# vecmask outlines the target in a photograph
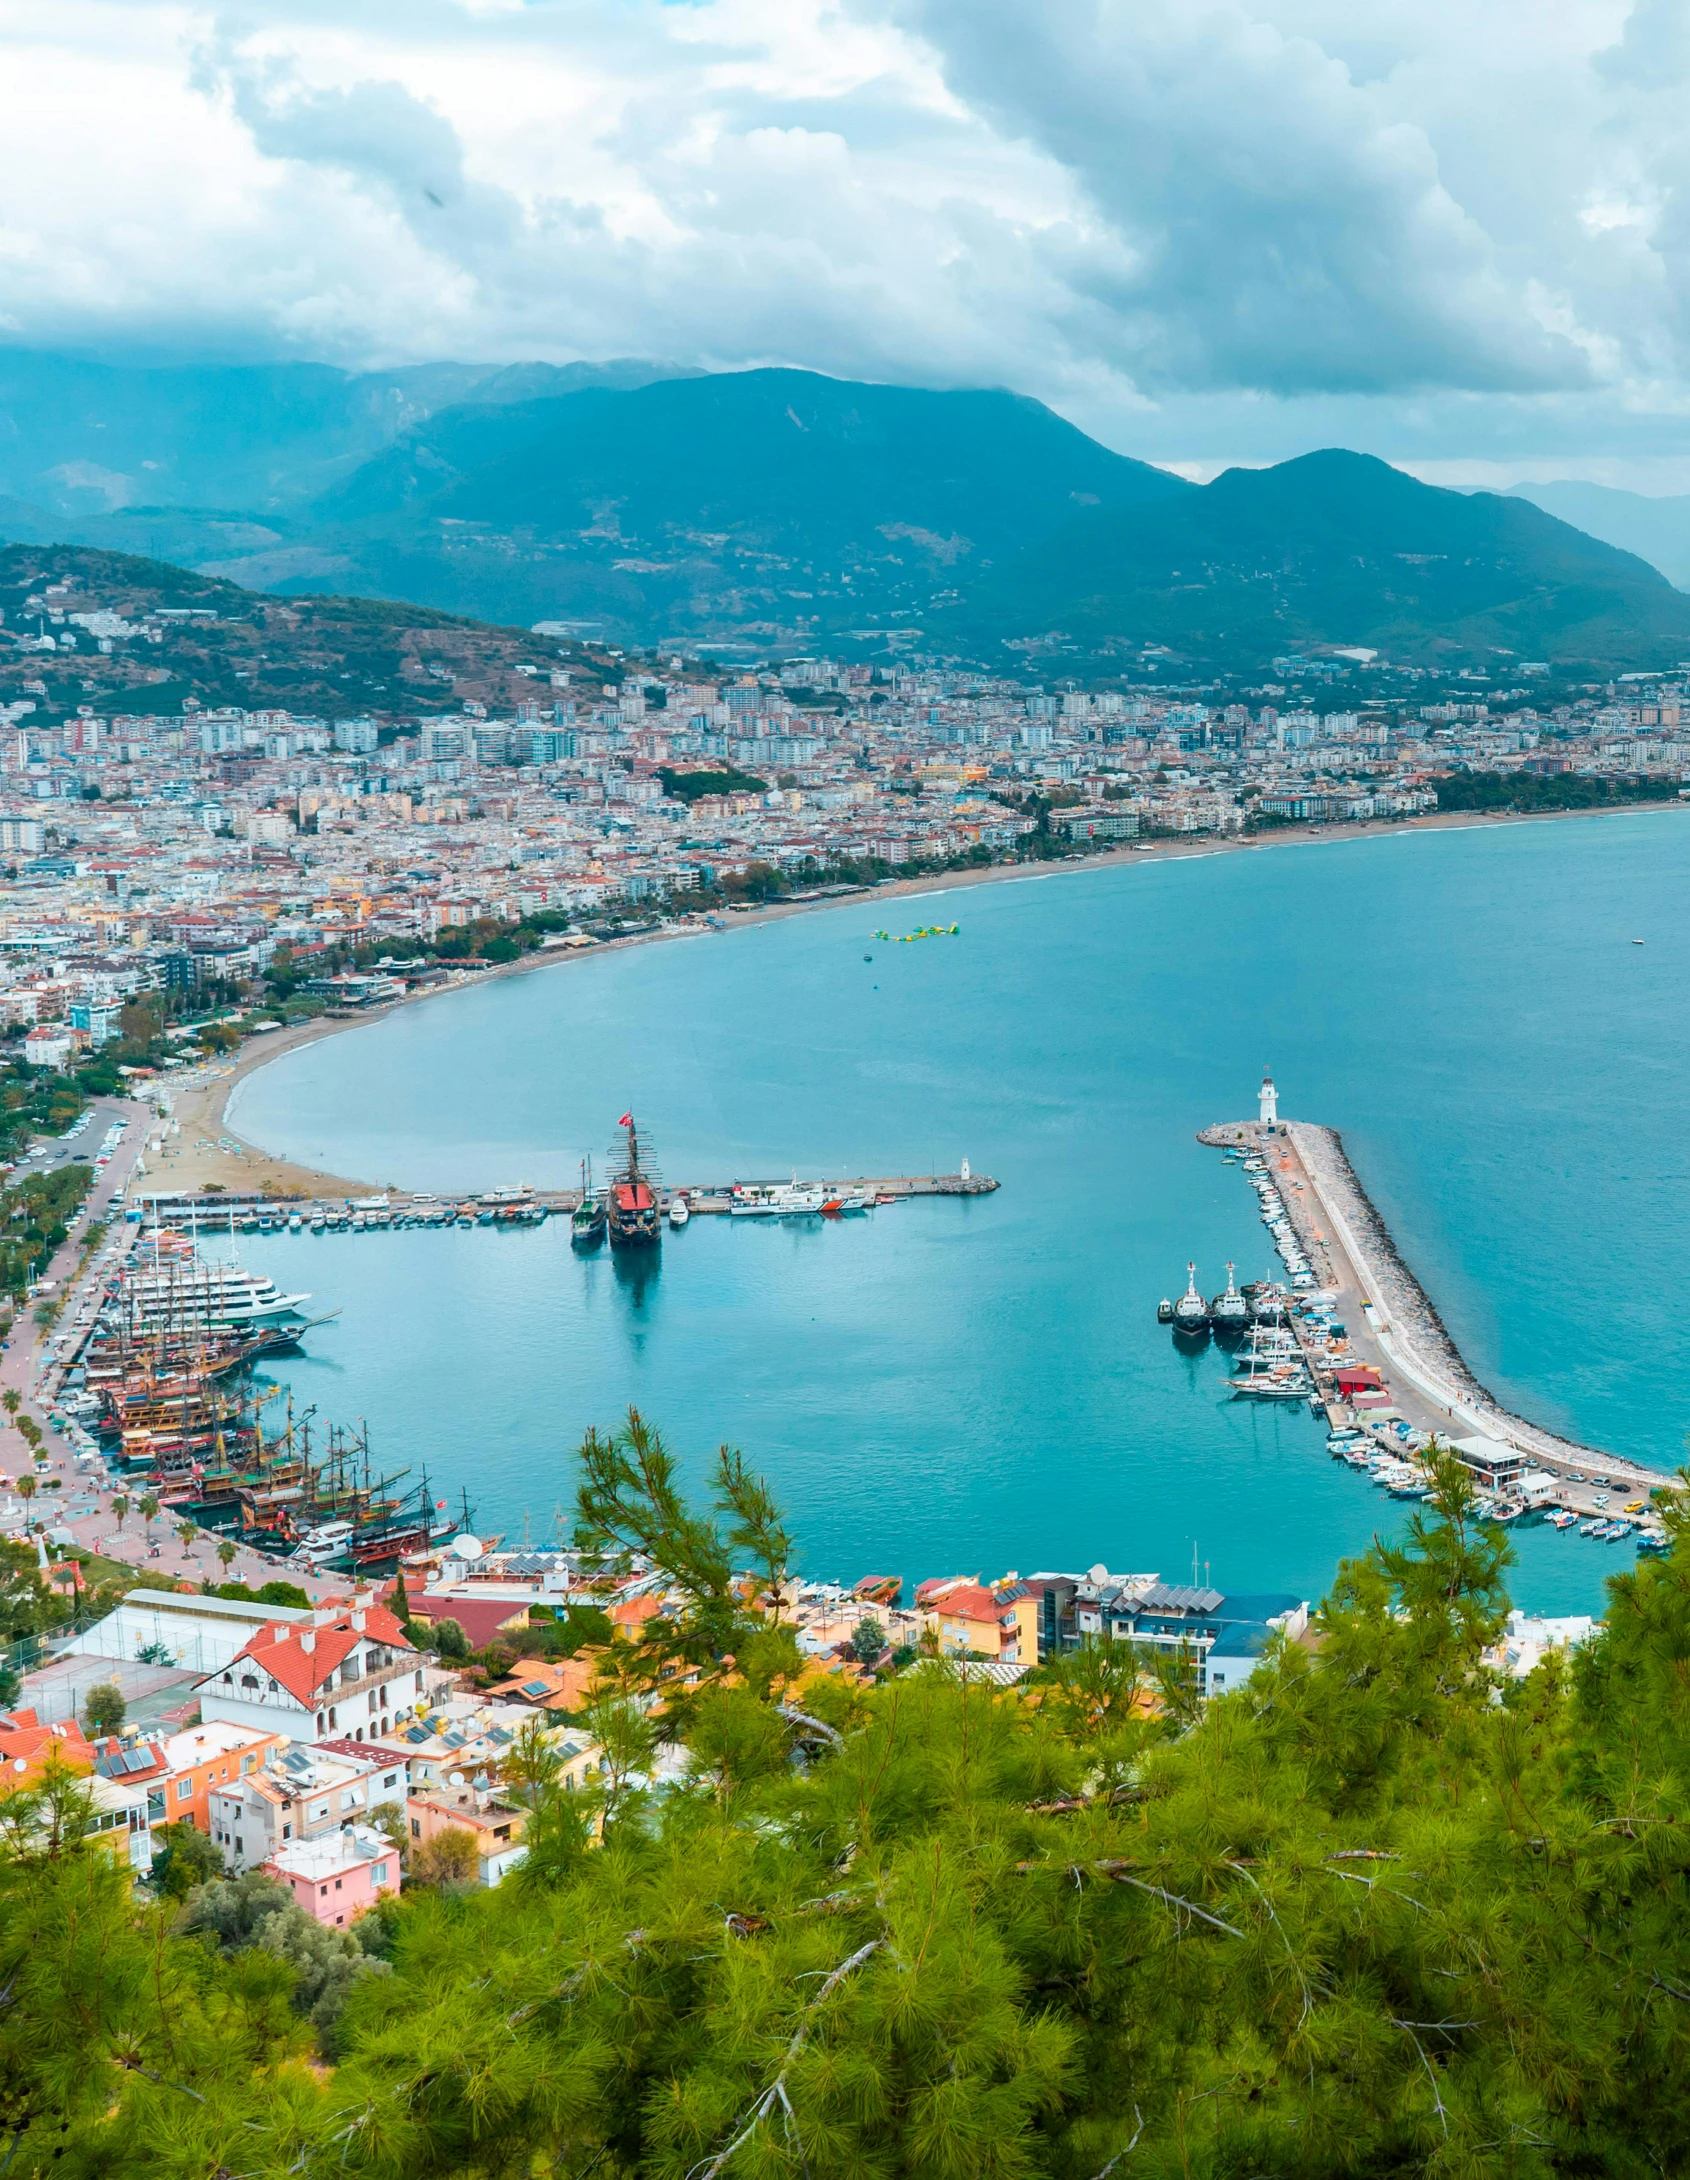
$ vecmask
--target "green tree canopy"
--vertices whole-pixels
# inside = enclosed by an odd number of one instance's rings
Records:
[[[1614,1580],[1607,1628],[1586,1652],[1510,1681],[1487,1664],[1509,1553],[1448,1468],[1404,1541],[1344,1564],[1306,1639],[1273,1643],[1247,1687],[1200,1709],[1170,1702],[1130,1656],[1076,1652],[1007,1694],[929,1658],[868,1689],[763,1670],[721,1565],[741,1555],[632,1441],[610,1464],[601,1438],[585,1460],[607,1538],[638,1519],[642,1554],[674,1575],[694,1697],[678,1707],[633,1675],[601,1694],[605,1774],[572,1792],[531,1735],[517,1756],[529,1859],[492,1893],[428,1855],[425,1884],[344,1933],[301,1929],[264,1879],[210,1882],[180,1910],[134,1897],[100,1835],[34,1787],[0,1802],[0,2162],[12,2171],[159,2180],[290,2173],[381,2180],[975,2180],[1394,2180],[1395,2175],[1632,2180],[1690,2169],[1690,1709],[1690,1521],[1672,1504],[1673,1551]],[[301,2066],[311,2024],[333,2071]]]

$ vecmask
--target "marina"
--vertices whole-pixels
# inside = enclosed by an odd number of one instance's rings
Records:
[[[1362,1188],[1336,1129],[1279,1118],[1277,1088],[1269,1075],[1262,1084],[1256,1121],[1216,1124],[1198,1132],[1250,1184],[1284,1270],[1283,1281],[1245,1287],[1250,1317],[1241,1315],[1229,1265],[1227,1292],[1203,1305],[1192,1264],[1184,1296],[1157,1312],[1184,1341],[1237,1341],[1248,1321],[1248,1346],[1230,1383],[1234,1397],[1308,1402],[1326,1421],[1328,1451],[1402,1498],[1422,1497],[1431,1481],[1422,1459],[1433,1440],[1452,1449],[1478,1480],[1483,1514],[1504,1524],[1536,1520],[1609,1543],[1633,1537],[1641,1553],[1668,1548],[1652,1494],[1672,1488],[1676,1480],[1657,1469],[1551,1433],[1507,1411],[1476,1379]],[[1264,1316],[1285,1329],[1266,1332]]]
[[[320,1423],[314,1403],[296,1415],[293,1401],[252,1373],[256,1361],[293,1351],[324,1318],[306,1321],[296,1309],[308,1296],[278,1296],[273,1283],[225,1261],[203,1258],[189,1239],[170,1229],[142,1233],[122,1229],[95,1260],[72,1322],[51,1344],[55,1370],[51,1419],[70,1441],[79,1464],[104,1471],[144,1516],[211,1532],[313,1574],[387,1572],[427,1548],[449,1523],[468,1529],[473,1516],[465,1498],[455,1519],[424,1473],[412,1485],[409,1466],[386,1470],[372,1454],[369,1430]],[[267,1420],[264,1410],[279,1400],[281,1417]]]

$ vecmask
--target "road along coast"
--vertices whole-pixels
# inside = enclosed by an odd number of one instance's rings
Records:
[[[1256,1122],[1221,1124],[1199,1131],[1199,1141],[1214,1147],[1252,1146],[1268,1159],[1291,1221],[1320,1283],[1337,1293],[1357,1353],[1391,1374],[1398,1406],[1416,1426],[1446,1440],[1475,1435],[1515,1449],[1556,1477],[1603,1475],[1645,1491],[1676,1481],[1662,1471],[1544,1430],[1504,1408],[1473,1373],[1358,1179],[1336,1129],[1308,1122],[1282,1121],[1270,1127]],[[1576,1493],[1562,1503],[1580,1504]]]

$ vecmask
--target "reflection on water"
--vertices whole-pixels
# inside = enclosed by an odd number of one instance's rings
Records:
[[[630,1248],[612,1248],[609,1253],[616,1279],[636,1317],[643,1315],[656,1288],[662,1269],[662,1245]]]

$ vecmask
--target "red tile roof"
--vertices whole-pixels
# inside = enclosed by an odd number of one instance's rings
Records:
[[[425,1595],[411,1600],[413,1618],[424,1619],[434,1626],[447,1617],[456,1620],[463,1629],[472,1649],[482,1650],[498,1636],[507,1632],[526,1634],[529,1608],[526,1600],[514,1604],[508,1599],[465,1599]]]
[[[85,1772],[92,1769],[94,1755],[78,1723],[73,1720],[55,1725],[40,1725],[34,1709],[27,1709],[0,1716],[0,1773],[8,1787],[28,1782],[54,1745],[73,1769]]]
[[[250,1659],[268,1673],[299,1702],[309,1707],[315,1705],[317,1692],[328,1684],[344,1660],[367,1639],[407,1655],[412,1648],[400,1622],[382,1607],[366,1607],[357,1612],[363,1627],[355,1627],[350,1610],[323,1626],[284,1622],[266,1624],[249,1640],[233,1662]]]
[[[944,1592],[929,1607],[942,1615],[997,1624],[1002,1615],[1002,1603],[997,1594],[981,1585],[969,1583]]]

